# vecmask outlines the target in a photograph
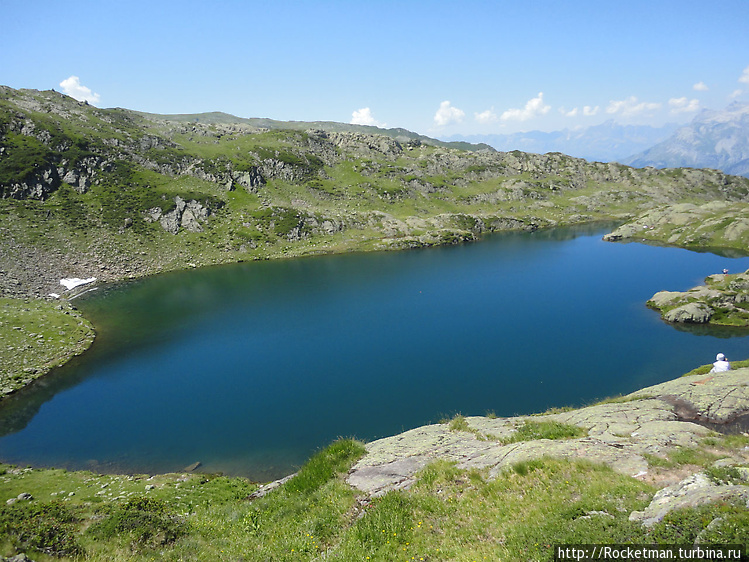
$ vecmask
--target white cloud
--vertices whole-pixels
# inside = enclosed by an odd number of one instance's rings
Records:
[[[465,115],[464,111],[458,108],[452,106],[450,101],[443,101],[434,116],[434,121],[437,126],[444,126],[453,123],[461,123]]]
[[[743,71],[743,72],[738,81],[742,83],[746,83],[749,84],[749,66],[747,66]]]
[[[738,90],[734,90],[729,96],[729,99],[735,99],[739,97],[743,94],[743,90],[739,89],[736,89]]]
[[[100,97],[98,93],[93,93],[90,88],[82,85],[79,77],[73,75],[63,81],[59,84],[62,88],[63,93],[68,95],[79,101],[84,101],[95,104],[99,101]]]
[[[492,123],[497,121],[498,117],[494,110],[493,106],[492,108],[480,113],[475,113],[475,118],[477,122],[484,124]]]
[[[584,116],[588,117],[595,116],[599,112],[600,106],[591,107],[593,106],[583,106],[582,111],[577,106],[569,111],[564,108],[560,108],[559,112],[568,117],[576,117],[582,114]]]
[[[637,97],[631,96],[623,100],[616,101],[612,100],[606,110],[607,113],[612,114],[620,114],[624,117],[632,117],[649,111],[653,111],[661,108],[661,104],[653,102],[639,102]]]
[[[584,106],[583,110],[583,114],[586,116],[594,116],[599,113],[600,107],[598,106],[593,107],[589,106]]]
[[[370,107],[366,107],[361,109],[353,111],[350,124],[365,125],[375,126],[380,127],[386,127],[386,123],[381,123],[376,120],[372,114]]]
[[[528,101],[523,109],[509,109],[502,114],[500,119],[504,121],[511,120],[525,121],[545,114],[549,112],[551,108],[549,105],[544,105],[543,98],[543,93],[539,92],[538,96]]]
[[[693,90],[698,91],[709,91],[709,87],[703,82],[701,81],[693,85]]]
[[[671,108],[671,113],[675,114],[682,113],[694,112],[700,109],[699,105],[699,101],[696,99],[689,100],[685,96],[680,98],[673,98],[669,99],[668,104]]]

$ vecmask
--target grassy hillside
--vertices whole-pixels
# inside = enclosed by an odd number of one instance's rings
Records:
[[[0,466],[0,555],[26,551],[36,560],[64,559],[95,560],[290,560],[391,561],[554,560],[554,544],[692,544],[699,538],[702,544],[745,544],[749,516],[745,506],[730,502],[674,510],[652,528],[629,520],[629,513],[645,508],[657,488],[594,463],[544,459],[518,463],[491,479],[480,470],[463,471],[442,460],[425,467],[411,490],[389,492],[377,498],[359,496],[342,480],[347,470],[364,451],[362,444],[344,439],[317,454],[291,479],[261,497],[257,486],[243,479],[185,473],[154,476],[124,476]],[[748,445],[747,437],[706,438],[703,449],[681,449],[659,461],[661,475],[704,469],[711,479],[741,482],[736,470],[710,468],[712,461]]]
[[[558,154],[539,155],[450,148],[429,139],[367,134],[329,123],[314,123],[321,128],[303,129],[297,124],[267,128],[221,114],[170,117],[147,115],[120,109],[100,110],[54,92],[20,91],[2,87],[0,91],[0,222],[0,288],[5,295],[45,294],[59,288],[56,281],[65,276],[118,278],[206,264],[355,250],[406,248],[468,241],[495,230],[528,229],[606,219],[629,219],[649,209],[678,202],[747,201],[749,180],[711,171],[638,170],[615,164],[590,163]]]

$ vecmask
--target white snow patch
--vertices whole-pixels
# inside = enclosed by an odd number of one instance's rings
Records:
[[[91,278],[84,279],[76,278],[68,278],[60,280],[60,284],[66,287],[66,289],[70,290],[76,287],[97,281],[95,277]]]

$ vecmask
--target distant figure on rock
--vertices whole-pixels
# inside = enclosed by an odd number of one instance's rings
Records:
[[[728,371],[731,369],[730,364],[723,353],[718,353],[716,357],[716,361],[714,362],[710,373],[715,373]]]
[[[722,275],[727,275],[729,272],[729,270],[724,268],[722,272],[724,274]]]

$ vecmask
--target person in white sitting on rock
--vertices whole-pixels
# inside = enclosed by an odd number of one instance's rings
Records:
[[[726,372],[731,370],[730,364],[723,353],[718,353],[715,361],[712,368],[708,374],[718,373],[722,372]],[[692,385],[703,385],[709,381],[713,380],[714,376],[709,376],[705,378],[697,381],[689,383]]]
[[[715,373],[728,371],[731,369],[730,364],[723,353],[718,353],[716,357],[716,361],[713,364],[713,366],[709,373]]]

